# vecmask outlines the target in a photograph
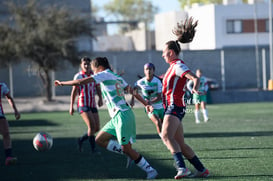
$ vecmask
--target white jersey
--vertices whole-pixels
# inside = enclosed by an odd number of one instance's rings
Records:
[[[145,99],[150,101],[151,100],[158,96],[158,92],[159,93],[161,94],[162,90],[162,84],[160,80],[156,77],[154,76],[152,80],[150,81],[147,80],[146,77],[142,77],[144,78],[138,80],[135,84],[135,87],[139,87],[141,89],[142,97]],[[160,100],[157,102],[152,104],[153,108],[158,109],[162,109],[163,107],[162,100]]]
[[[4,83],[0,83],[0,117],[3,117],[4,115],[4,114],[2,103],[2,99],[1,101],[2,97],[6,96],[9,92],[10,91],[6,84]]]
[[[109,69],[107,69],[103,71],[93,75],[92,76],[96,83],[100,83],[102,95],[104,99],[111,117],[114,117],[118,111],[125,111],[129,109],[131,109],[130,108],[125,99],[124,94],[124,88],[128,86],[127,82],[120,76],[116,74]]]

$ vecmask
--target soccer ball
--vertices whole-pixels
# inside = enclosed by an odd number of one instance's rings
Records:
[[[40,152],[50,150],[53,144],[53,139],[48,133],[44,132],[40,132],[38,133],[37,133],[33,139],[33,145],[36,150]]]

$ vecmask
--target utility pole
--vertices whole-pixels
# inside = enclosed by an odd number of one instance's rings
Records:
[[[273,90],[273,60],[272,55],[273,57],[272,52],[273,54],[272,49],[272,2],[271,0],[267,0],[269,1],[269,50],[270,66],[270,80],[268,82],[268,90]]]

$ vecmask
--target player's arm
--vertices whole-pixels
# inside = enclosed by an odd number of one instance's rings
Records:
[[[101,107],[103,105],[103,101],[102,96],[101,89],[99,84],[97,84],[96,87],[96,91],[99,98],[98,102],[98,106]]]
[[[193,81],[193,86],[191,92],[192,93],[200,94],[200,92],[198,92],[199,87],[200,83],[200,79],[193,73],[190,71],[186,74],[185,73],[185,77],[190,80]]]
[[[154,98],[150,100],[150,104],[156,103],[157,102],[161,100],[162,98],[162,97],[161,93],[157,93],[157,97]]]
[[[20,115],[19,111],[18,111],[14,101],[9,92],[8,94],[7,92],[6,97],[11,107],[13,108],[16,120],[20,119]]]
[[[82,85],[96,81],[91,77],[88,77],[86,78],[74,80],[64,81],[55,80],[54,82],[55,86],[77,86]]]
[[[133,107],[135,103],[135,98],[134,96],[135,92],[134,94],[135,90],[137,92],[138,91],[136,87],[132,89],[134,90],[133,91],[131,95],[132,95],[131,98],[130,102],[130,106]]]
[[[69,111],[70,115],[73,115],[74,111],[74,106],[73,108],[75,100],[78,90],[77,91],[77,86],[73,86],[71,91],[70,102],[70,107]]]

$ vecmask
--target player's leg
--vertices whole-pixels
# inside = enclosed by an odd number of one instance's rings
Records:
[[[195,105],[195,109],[194,113],[195,119],[195,123],[198,124],[200,123],[199,115],[200,105],[200,96],[195,94],[193,94],[193,101]]]
[[[114,123],[113,123],[115,120],[115,118],[113,118],[108,122],[107,122],[103,128],[99,131],[96,137],[96,143],[100,146],[107,149],[109,151],[120,154],[123,154],[121,146],[116,140],[114,140],[110,139],[114,136],[116,136],[116,132]]]
[[[94,119],[94,132],[97,133],[100,129],[100,121],[98,112],[94,112],[96,113],[93,113]]]
[[[208,112],[206,108],[206,101],[205,100],[201,102],[201,107],[204,119],[204,122],[207,122],[209,120],[208,116]]]
[[[165,144],[170,151],[174,159],[176,167],[178,171],[176,177],[175,175],[175,179],[178,179],[189,175],[191,173],[190,172],[186,167],[185,163],[183,159],[182,153],[180,147],[180,146],[176,140],[175,141],[175,136],[177,131],[180,132],[180,135],[183,135],[183,130],[178,126],[182,124],[181,123],[180,120],[176,117],[172,115],[165,115],[164,118],[162,128],[162,139]],[[179,127],[179,131],[178,129]]]
[[[150,113],[148,115],[151,121],[155,124],[158,135],[161,137],[162,122],[162,121],[156,114]]]
[[[79,147],[81,151],[81,146],[83,142],[83,141],[88,140],[90,144],[92,152],[95,152],[95,146],[96,148],[95,139],[95,131],[94,126],[95,128],[94,120],[95,120],[91,111],[90,110],[86,112],[82,112],[81,115],[82,118],[87,126],[87,134],[84,134],[79,140]]]
[[[8,165],[16,164],[17,158],[12,156],[12,144],[10,136],[9,129],[8,121],[3,117],[4,118],[0,118],[0,133],[2,134],[3,138],[3,145],[6,159],[5,164]]]
[[[152,179],[156,178],[158,174],[156,170],[152,167],[144,157],[133,149],[131,143],[129,142],[128,144],[122,145],[122,149],[125,154],[133,160],[136,165],[140,168],[147,173],[147,179]]]
[[[197,177],[197,175],[203,177],[207,177],[209,174],[208,169],[205,168],[202,163],[194,152],[190,146],[186,144],[184,140],[183,131],[177,131],[175,138],[179,144],[181,148],[182,153],[189,162],[195,167],[196,171],[194,174],[188,176],[190,176]],[[183,130],[183,126],[181,123],[181,128],[177,129],[179,130]],[[201,176],[202,175],[204,176]]]

